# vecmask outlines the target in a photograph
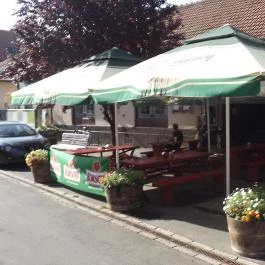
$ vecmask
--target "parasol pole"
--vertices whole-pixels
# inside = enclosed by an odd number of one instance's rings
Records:
[[[210,133],[211,135],[210,120],[210,111],[209,102],[209,98],[206,99],[207,116],[207,128],[208,134],[207,132],[208,144],[208,151],[210,154],[211,150],[211,138]]]
[[[115,137],[116,147],[120,146],[119,145],[118,128],[118,111],[117,104],[119,103],[114,103],[114,119],[115,133]],[[119,152],[118,148],[115,149],[116,165],[117,169],[120,168],[119,157]]]
[[[230,193],[230,99],[231,98],[227,97],[225,99],[226,106],[225,104],[226,114],[226,195],[227,197]]]

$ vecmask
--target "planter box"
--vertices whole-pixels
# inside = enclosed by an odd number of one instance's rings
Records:
[[[43,131],[39,131],[39,135],[40,134],[45,137],[47,138],[51,145],[52,144],[57,144],[61,139],[61,133],[53,130],[47,130]]]
[[[105,188],[106,192],[106,198],[108,203],[111,210],[121,212],[127,212],[133,210],[142,206],[143,200],[143,187],[142,185],[138,185],[136,186],[126,187],[116,188],[118,187]]]
[[[261,257],[265,256],[265,222],[254,221],[252,222],[243,222],[227,216],[227,221],[229,233],[231,244],[232,249],[240,255],[254,258],[255,257]]]
[[[34,181],[37,183],[48,183],[52,181],[52,180],[49,175],[50,173],[50,166],[49,161],[46,163],[39,163],[34,165],[30,168],[34,178]]]

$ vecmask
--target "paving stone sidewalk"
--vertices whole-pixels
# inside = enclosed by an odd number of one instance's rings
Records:
[[[82,208],[99,217],[115,223],[149,238],[160,242],[185,253],[189,255],[195,256],[200,259],[205,260],[206,264],[225,264],[244,265],[265,264],[265,259],[252,259],[240,256],[233,252],[230,245],[225,216],[222,210],[222,206],[223,196],[217,196],[213,193],[204,191],[198,187],[188,185],[177,190],[177,203],[172,207],[161,207],[158,194],[158,190],[150,185],[145,187],[146,200],[142,208],[129,214],[122,214],[113,212],[108,209],[106,202],[103,198],[86,194],[76,191],[55,183],[51,185],[38,184],[34,183],[31,172],[17,176],[0,169],[0,175],[8,177],[14,180],[22,182],[60,197],[72,201]]]

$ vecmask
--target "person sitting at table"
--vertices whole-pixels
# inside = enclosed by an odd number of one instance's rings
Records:
[[[181,130],[179,128],[178,124],[174,123],[173,126],[172,138],[170,139],[170,143],[166,144],[165,146],[165,150],[168,151],[175,151],[179,150],[181,145],[182,145],[183,141],[183,134]]]

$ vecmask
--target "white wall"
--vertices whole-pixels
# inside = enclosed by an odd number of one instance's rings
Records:
[[[72,125],[72,109],[70,108],[63,112],[63,106],[59,105],[55,105],[52,112],[53,112],[53,122],[54,124],[63,125]]]
[[[35,110],[33,109],[8,109],[7,112],[7,121],[18,121],[25,122],[32,126],[34,129],[35,127]]]
[[[197,105],[192,105],[191,109],[190,111],[186,111],[172,112],[172,105],[168,105],[168,127],[170,128],[173,123],[178,123],[180,127],[184,129],[195,128],[197,123],[197,117],[201,115],[201,106]],[[118,107],[118,119],[119,127],[135,127],[135,110],[132,102],[128,102],[128,104],[120,104]],[[63,125],[72,125],[72,112],[71,108],[66,110],[63,114],[63,107],[59,105],[55,105],[53,109],[53,120],[54,124]],[[109,126],[108,122],[106,122],[103,115],[101,110],[102,106],[98,104],[95,107],[95,126]]]
[[[130,102],[126,105],[120,105],[118,109],[118,122],[119,126],[124,127],[134,127],[135,125],[135,110],[133,105],[132,102]]]
[[[118,108],[118,122],[119,126],[126,127],[134,127],[135,125],[135,113],[134,108],[132,102],[127,103],[129,104],[123,105],[119,105]],[[95,125],[98,126],[107,126],[109,125],[107,121],[105,121],[104,116],[101,111],[102,107],[101,105],[95,105]]]
[[[201,106],[197,105],[192,105],[190,111],[185,111],[173,112],[173,106],[171,105],[169,105],[168,110],[168,126],[172,128],[172,124],[175,123],[179,124],[179,127],[184,129],[195,128],[196,128],[197,122],[197,117],[200,116],[201,116]]]

